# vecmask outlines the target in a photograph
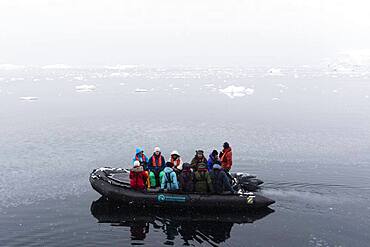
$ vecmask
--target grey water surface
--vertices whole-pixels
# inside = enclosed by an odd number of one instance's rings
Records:
[[[0,246],[53,246],[144,245],[153,246],[164,245],[287,246],[370,246],[370,75],[367,70],[338,73],[321,68],[289,67],[269,72],[269,68],[179,67],[158,68],[129,66],[122,68],[82,68],[52,69],[30,68],[0,71],[0,209]],[[92,210],[100,197],[91,187],[88,180],[89,174],[93,169],[101,166],[128,167],[136,146],[142,146],[149,155],[158,144],[166,157],[176,148],[187,162],[191,159],[196,149],[202,148],[208,153],[215,149],[221,149],[223,141],[229,141],[234,151],[233,170],[255,174],[266,182],[260,192],[276,201],[271,207],[274,211],[262,216],[242,215],[213,216],[201,217],[190,215],[180,217],[174,212],[148,213],[105,213],[103,223]]]

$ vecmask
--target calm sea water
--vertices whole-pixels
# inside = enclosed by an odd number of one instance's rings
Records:
[[[269,73],[267,68],[175,68],[122,67],[118,68],[70,69],[44,69],[32,68],[0,71],[0,190],[0,246],[23,246],[128,245],[162,245],[297,246],[368,246],[370,242],[368,231],[370,227],[370,75],[366,70],[342,73],[307,67],[287,68]],[[201,148],[210,153],[213,148],[220,149],[224,141],[230,142],[234,150],[234,170],[257,174],[265,183],[261,193],[277,201],[271,211],[257,214],[180,214],[173,212],[134,212],[108,204],[91,188],[87,178],[92,169],[105,165],[116,167],[127,167],[137,144],[151,153],[154,146],[160,145],[166,157],[174,149],[179,150],[185,160],[191,160],[195,150]],[[234,93],[221,93],[233,84]],[[80,85],[94,85],[81,90]]]

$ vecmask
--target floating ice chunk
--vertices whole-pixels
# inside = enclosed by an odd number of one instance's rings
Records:
[[[336,89],[331,91],[334,93],[338,93],[338,90]]]
[[[14,81],[22,81],[25,79],[21,77],[16,77],[18,78],[12,78],[9,80]]]
[[[113,66],[104,66],[104,68],[109,69],[116,70],[114,69],[118,70],[131,69],[136,68],[139,66],[137,65],[118,65],[120,64]]]
[[[288,89],[288,86],[285,85],[280,83],[275,85],[277,86],[284,89]]]
[[[85,85],[80,85],[75,87],[76,91],[79,92],[91,92],[95,90],[96,90],[96,86],[94,85],[89,85],[83,84]]]
[[[78,80],[81,81],[85,78],[82,76],[77,76],[73,77],[74,80]]]
[[[171,88],[174,90],[179,90],[181,88],[175,87]]]
[[[204,87],[214,87],[216,85],[214,84],[210,83],[212,84],[204,84]]]
[[[296,72],[294,75],[294,78],[299,78],[299,76]]]
[[[119,85],[124,86],[127,84],[125,83],[119,83]]]
[[[24,65],[20,65],[8,64],[0,64],[0,70],[13,70],[20,69],[24,69],[25,67]]]
[[[245,94],[250,95],[252,95],[254,93],[254,89],[250,88],[246,88],[245,90]]]
[[[137,93],[145,93],[149,91],[150,90],[142,88],[138,88],[134,91]]]
[[[230,97],[230,98],[241,97],[245,96],[246,95],[251,95],[254,93],[254,89],[250,88],[246,88],[242,86],[236,86],[232,85],[223,89],[219,89],[219,93],[220,92]]]
[[[33,101],[38,100],[38,97],[28,96],[22,96],[24,97],[19,97],[20,100],[29,101]]]
[[[34,81],[32,82],[36,82],[41,80],[37,78],[36,78],[32,80]]]
[[[366,95],[365,98],[368,99],[369,97],[369,95]]]
[[[268,70],[268,74],[274,76],[280,76],[284,75],[281,71],[281,69],[275,68],[270,68],[272,69]]]
[[[272,98],[271,100],[274,102],[276,102],[280,101],[280,98]]]
[[[113,77],[128,77],[129,75],[129,73],[123,72],[116,72],[112,73],[108,76]]]
[[[47,65],[40,67],[43,69],[68,69],[72,68],[71,66],[63,64],[55,64],[51,65]]]

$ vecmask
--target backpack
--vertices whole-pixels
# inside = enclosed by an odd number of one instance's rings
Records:
[[[170,188],[171,188],[173,183],[173,181],[171,177],[171,174],[175,171],[172,171],[168,173],[165,173],[166,179],[166,187],[167,187],[168,183]]]

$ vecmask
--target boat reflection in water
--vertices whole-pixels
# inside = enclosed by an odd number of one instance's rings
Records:
[[[190,243],[188,242],[194,241],[201,243],[206,242],[212,245],[221,243],[230,238],[230,233],[234,224],[239,224],[252,223],[268,215],[275,211],[269,208],[251,212],[216,212],[186,211],[157,209],[135,208],[117,203],[102,197],[91,204],[91,213],[98,221],[98,223],[109,223],[113,226],[117,226],[130,227],[131,237],[132,240],[144,240],[149,232],[150,226],[154,229],[161,229],[166,236],[168,241],[175,240],[176,236],[181,235],[185,245]]]

